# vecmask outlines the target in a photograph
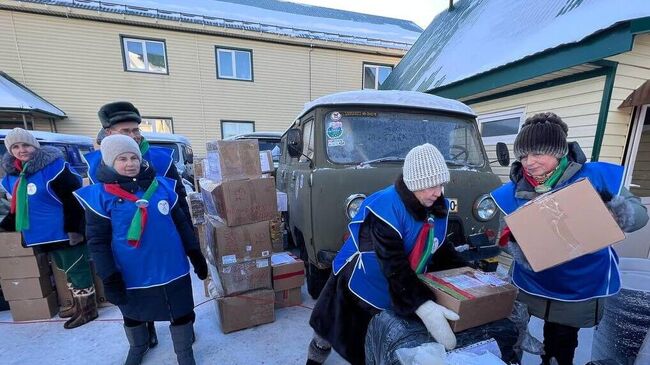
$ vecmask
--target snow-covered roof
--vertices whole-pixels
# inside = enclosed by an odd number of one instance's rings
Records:
[[[650,1],[645,0],[478,0],[457,0],[452,10],[445,11],[437,16],[389,76],[382,88],[427,91],[460,81],[559,46],[580,42],[589,36],[622,22],[650,16]]]
[[[412,91],[384,90],[358,90],[331,94],[316,99],[306,104],[299,116],[300,117],[312,109],[319,106],[334,105],[364,105],[387,106],[416,108],[448,112],[458,113],[474,117],[476,115],[470,107],[458,101],[420,92]]]
[[[190,143],[188,138],[182,135],[176,134],[166,133],[146,132],[142,132],[142,134],[148,141],[153,142],[170,142],[175,143],[180,142],[189,145]]]
[[[37,95],[27,88],[4,73],[0,72],[0,111],[27,112],[38,112],[60,118],[66,118],[66,114],[61,110]]]
[[[89,0],[26,0],[32,2],[147,17],[253,31],[294,37],[399,49],[407,49],[414,43],[423,30],[414,23],[410,21],[314,6],[274,0],[117,0],[109,2]]]

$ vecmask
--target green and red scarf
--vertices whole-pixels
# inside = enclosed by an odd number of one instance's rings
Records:
[[[139,148],[142,155],[143,155],[149,150],[150,146],[149,142],[143,137],[142,137],[140,142],[139,144]]]
[[[416,274],[421,274],[425,271],[429,260],[433,253],[435,247],[434,226],[433,218],[429,218],[423,225],[419,233],[414,247],[409,255],[409,264]]]
[[[21,160],[15,159],[14,162],[14,167],[20,172],[19,177],[14,186],[13,191],[10,209],[10,213],[15,214],[15,228],[17,232],[21,232],[30,228],[27,189],[27,179],[25,175],[25,171],[31,160],[23,164]]]
[[[138,249],[141,238],[147,223],[148,215],[148,202],[159,186],[158,180],[154,179],[141,198],[125,190],[118,184],[104,184],[104,187],[107,192],[120,198],[136,203],[137,209],[129,227],[127,235],[128,244]]]

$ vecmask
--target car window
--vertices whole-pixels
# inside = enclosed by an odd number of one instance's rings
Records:
[[[311,159],[313,156],[314,137],[313,128],[313,120],[309,120],[304,124],[303,129],[303,156],[300,157],[300,162],[304,162],[307,161],[307,157]]]

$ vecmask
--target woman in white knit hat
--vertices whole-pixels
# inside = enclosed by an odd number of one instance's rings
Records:
[[[138,145],[131,137],[120,135],[111,135],[101,141],[101,162],[96,175],[99,182],[74,192],[86,210],[88,244],[91,255],[96,264],[98,275],[102,278],[107,299],[118,306],[124,318],[124,330],[130,346],[125,365],[139,365],[150,346],[149,333],[146,323],[150,321],[171,321],[170,330],[174,349],[179,365],[195,365],[192,347],[194,340],[193,324],[195,317],[188,259],[192,262],[195,272],[202,281],[207,275],[207,265],[191,225],[179,204],[179,197],[175,191],[175,181],[164,177],[156,176],[155,170],[144,161]]]
[[[66,162],[60,149],[50,146],[41,146],[34,136],[26,129],[16,128],[7,134],[4,141],[7,151],[2,160],[2,166],[6,174],[2,180],[3,187],[11,197],[11,211],[0,224],[3,230],[21,232],[24,246],[33,248],[38,252],[48,252],[61,270],[65,271],[74,302],[72,307],[62,310],[59,314],[61,318],[69,318],[64,324],[64,328],[69,329],[78,327],[98,317],[93,281],[83,232],[84,228],[83,210],[73,195],[73,191],[82,186],[82,179]]]
[[[457,314],[435,303],[433,293],[416,276],[426,271],[435,271],[465,266],[465,262],[458,256],[452,244],[445,242],[449,204],[443,195],[444,185],[450,181],[450,174],[443,157],[436,147],[430,144],[423,144],[412,149],[406,156],[402,174],[394,184],[369,196],[364,202],[348,227],[350,235],[333,262],[333,273],[320,295],[311,317],[310,324],[314,330],[314,337],[309,347],[307,364],[323,364],[332,348],[351,364],[365,364],[364,348],[366,332],[371,318],[380,311],[389,309],[402,316],[418,315],[436,341],[450,349],[455,347],[456,340],[447,320],[458,320]]]

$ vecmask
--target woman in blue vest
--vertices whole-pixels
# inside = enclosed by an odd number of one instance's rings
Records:
[[[64,328],[69,329],[77,327],[94,320],[98,316],[92,275],[87,252],[87,248],[83,234],[84,228],[83,210],[73,195],[73,191],[82,186],[82,179],[66,162],[62,153],[58,148],[47,146],[41,147],[38,141],[25,129],[15,128],[7,134],[4,141],[7,151],[2,160],[2,165],[6,174],[2,180],[2,186],[11,197],[11,210],[0,225],[4,230],[22,232],[24,246],[34,248],[36,252],[49,252],[59,269],[65,271],[69,286],[73,295],[73,306],[60,312],[60,318],[69,318],[64,324]],[[67,288],[57,288],[62,291]]]
[[[587,163],[585,156],[577,143],[567,143],[568,126],[554,113],[547,112],[534,115],[526,120],[514,143],[514,151],[517,161],[512,164],[509,182],[492,192],[493,197],[504,214],[510,214],[525,203],[550,190],[568,185],[582,178],[587,178],[598,191],[624,232],[631,232],[642,228],[649,219],[646,210],[639,200],[623,187],[623,166],[608,163],[596,162]],[[545,353],[542,357],[543,364],[550,364],[553,357],[559,365],[572,364],[575,350],[578,344],[578,332],[580,328],[594,327],[603,316],[603,298],[616,294],[621,286],[616,253],[609,247],[539,272],[533,272],[508,228],[504,226],[501,241],[508,244],[515,259],[512,272],[513,282],[520,290],[519,300],[528,305],[530,314],[544,320],[544,347]]]
[[[124,329],[130,346],[125,365],[136,365],[141,363],[144,355],[149,348],[149,334],[146,321],[171,321],[170,330],[178,362],[182,365],[195,364],[192,347],[194,341],[193,324],[195,315],[188,261],[188,256],[200,280],[207,277],[207,266],[190,223],[178,204],[179,197],[175,192],[175,180],[157,176],[153,168],[143,161],[139,147],[132,138],[122,135],[107,136],[101,143],[102,162],[97,172],[99,183],[77,190],[75,194],[86,210],[87,227],[86,232],[91,255],[96,263],[98,275],[103,279],[107,299],[118,306],[124,318]]]
[[[448,203],[443,195],[443,185],[449,182],[450,174],[443,156],[432,144],[425,144],[413,148],[406,156],[402,174],[395,183],[371,195],[366,199],[349,225],[350,236],[346,241],[333,263],[333,273],[320,295],[309,322],[315,333],[309,347],[307,364],[322,364],[333,349],[352,364],[365,364],[364,352],[366,331],[372,316],[383,310],[391,309],[399,315],[408,316],[416,315],[420,317],[435,340],[449,349],[455,347],[456,339],[446,320],[458,320],[457,314],[435,303],[435,295],[416,275],[428,271],[435,271],[465,266],[465,262],[459,258],[452,244],[445,242],[448,214]]]

